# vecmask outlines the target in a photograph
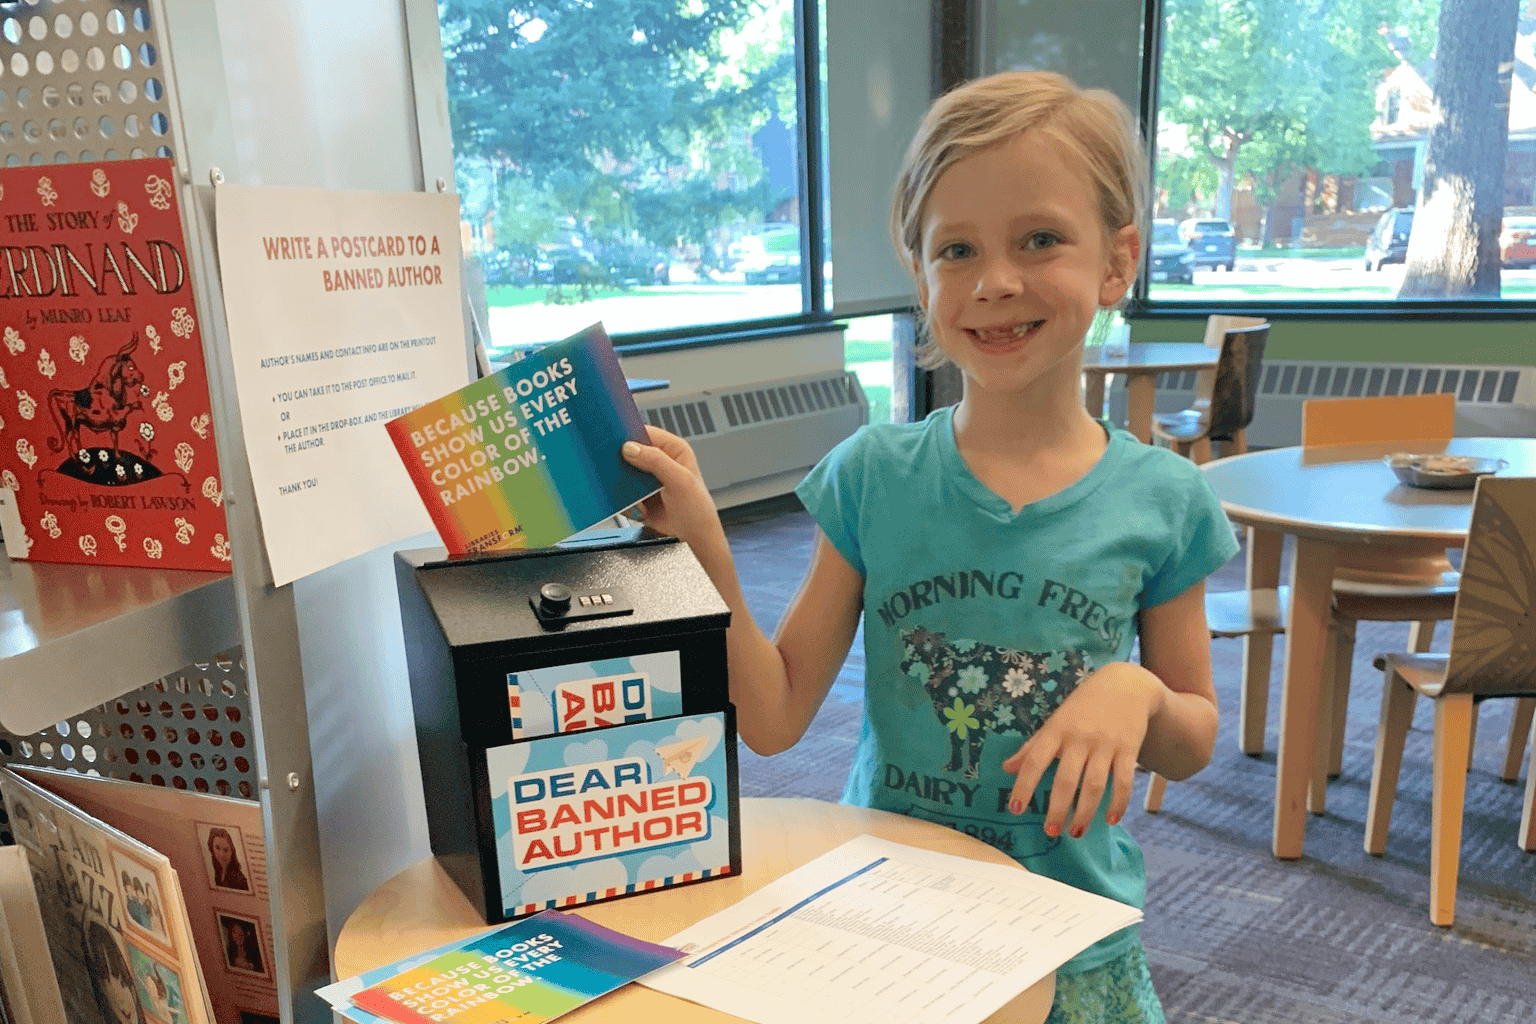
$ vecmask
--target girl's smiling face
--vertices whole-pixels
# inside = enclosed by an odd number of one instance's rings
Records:
[[[1112,232],[1104,225],[1091,179],[1057,141],[1033,129],[956,162],[940,176],[924,203],[922,252],[915,269],[920,300],[936,343],[973,386],[1011,392],[1024,391],[1048,379],[1076,388],[1081,346],[1099,307],[1114,305],[1124,296],[1134,272],[1140,237],[1134,225]]]

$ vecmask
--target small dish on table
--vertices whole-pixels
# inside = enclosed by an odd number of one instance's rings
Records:
[[[1388,455],[1384,460],[1401,482],[1410,486],[1435,489],[1467,489],[1474,487],[1478,477],[1497,473],[1508,466],[1507,460],[1462,455],[1442,454],[1415,454],[1401,452]]]

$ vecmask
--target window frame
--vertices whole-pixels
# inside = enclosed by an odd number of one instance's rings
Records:
[[[799,155],[798,174],[802,269],[800,277],[801,312],[716,323],[689,324],[638,331],[609,330],[610,339],[617,352],[635,355],[821,333],[833,328],[845,318],[831,315],[823,269],[826,261],[824,148],[823,85],[820,76],[822,41],[820,0],[792,0],[794,16],[797,119],[795,135]]]
[[[1149,247],[1145,245],[1142,264],[1124,313],[1127,318],[1152,321],[1185,319],[1230,311],[1237,304],[1250,313],[1275,319],[1385,321],[1514,321],[1536,319],[1536,298],[1517,300],[1454,299],[1375,301],[1317,299],[1238,301],[1228,298],[1174,302],[1149,298]],[[1141,133],[1148,157],[1149,187],[1155,190],[1157,170],[1157,124],[1162,54],[1163,0],[1144,0],[1140,116]]]

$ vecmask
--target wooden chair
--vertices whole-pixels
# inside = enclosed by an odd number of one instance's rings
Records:
[[[1246,429],[1253,419],[1269,328],[1267,320],[1256,324],[1230,327],[1224,334],[1216,368],[1211,374],[1208,387],[1200,384],[1195,405],[1176,413],[1153,416],[1152,436],[1168,443],[1174,450],[1198,463],[1210,461],[1213,442],[1221,445],[1223,455],[1246,452]]]
[[[1205,347],[1220,349],[1229,330],[1267,325],[1269,321],[1263,317],[1228,314],[1210,314],[1207,318],[1203,340]],[[1215,370],[1201,370],[1197,376],[1196,393],[1200,396],[1207,396],[1213,391]],[[1234,447],[1224,454],[1237,454],[1247,451],[1245,428],[1233,438]],[[1197,398],[1196,405],[1200,404],[1202,399]]]
[[[1429,651],[1437,620],[1450,618],[1459,578],[1447,563],[1429,557],[1418,565],[1419,581],[1405,583],[1357,562],[1349,567],[1350,578],[1337,581],[1333,629],[1330,640],[1335,650],[1334,687],[1324,693],[1323,720],[1331,724],[1331,746],[1326,776],[1335,778],[1340,772],[1356,621],[1411,621],[1408,646],[1416,653]],[[1454,435],[1455,399],[1451,393],[1306,402],[1303,409],[1303,445],[1308,446],[1406,441],[1443,442]],[[1511,720],[1503,777],[1509,782],[1518,778],[1520,758],[1536,712],[1536,697],[1519,701]],[[1439,572],[1439,582],[1427,585],[1422,580]],[[1315,778],[1313,800],[1320,801],[1319,780]],[[1367,548],[1362,554],[1368,558],[1374,554]]]
[[[1456,398],[1453,393],[1442,393],[1354,398],[1315,399],[1303,402],[1302,446],[1306,448],[1325,446],[1368,444],[1397,441],[1445,441],[1454,436]]]
[[[1409,647],[1418,653],[1430,650],[1436,621],[1451,617],[1458,579],[1442,552],[1398,559],[1391,571],[1380,570],[1381,549],[1363,546],[1341,552],[1329,636],[1331,669],[1321,688],[1319,756],[1309,791],[1309,807],[1315,814],[1325,811],[1327,780],[1340,774],[1347,719],[1348,697],[1357,621],[1410,621]],[[1240,713],[1241,750],[1253,756],[1263,752],[1273,637],[1284,632],[1289,589],[1255,576],[1255,566],[1278,562],[1278,552],[1270,547],[1265,558],[1256,557],[1262,546],[1279,544],[1278,534],[1247,530],[1249,590],[1207,594],[1206,613],[1212,637],[1245,637],[1245,666]],[[1455,395],[1443,394],[1307,401],[1303,407],[1303,447],[1394,441],[1444,442],[1454,435]],[[1505,777],[1514,779],[1536,701],[1522,702],[1512,722]],[[1167,780],[1152,774],[1143,802],[1149,814],[1159,811]]]
[[[1269,322],[1260,318],[1213,315],[1208,319],[1206,345],[1215,339],[1222,349],[1216,369],[1197,382],[1197,400],[1192,407],[1176,414],[1154,418],[1153,435],[1169,442],[1174,450],[1200,464],[1209,460],[1213,441],[1221,445],[1222,456],[1247,452],[1246,429],[1254,415]],[[1274,636],[1284,631],[1284,612],[1288,599],[1288,588],[1270,588],[1206,594],[1206,616],[1211,637],[1245,637],[1248,666],[1268,665]],[[1167,780],[1157,773],[1151,773],[1143,804],[1148,813],[1159,812]],[[1262,748],[1264,708],[1254,709],[1245,697],[1241,715],[1245,737],[1257,722],[1256,747]],[[1243,692],[1267,699],[1268,679],[1244,682]],[[1248,554],[1251,569],[1255,549],[1251,530]]]
[[[1327,781],[1340,775],[1357,625],[1359,621],[1409,621],[1409,648],[1416,652],[1427,652],[1432,644],[1437,621],[1451,618],[1458,578],[1442,551],[1389,554],[1369,545],[1341,550],[1334,587],[1334,600],[1329,635],[1331,669],[1321,689],[1319,756],[1309,793],[1309,807],[1315,814],[1325,811]],[[1303,403],[1302,444],[1304,448],[1389,442],[1441,444],[1455,435],[1455,395],[1450,393],[1311,400]]]
[[[1289,601],[1289,586],[1274,587],[1207,593],[1205,601],[1208,629],[1211,637],[1243,638],[1245,643],[1245,674],[1240,711],[1241,747],[1247,754],[1262,752],[1268,693],[1268,672],[1272,655],[1274,636],[1285,633],[1285,616]],[[1144,809],[1149,813],[1159,813],[1168,780],[1152,771],[1144,796]],[[1251,580],[1255,545],[1277,535],[1269,534],[1256,537],[1250,529],[1247,553]]]
[[[1536,697],[1536,493],[1536,478],[1483,478],[1477,482],[1471,526],[1463,558],[1448,654],[1391,654],[1375,660],[1386,676],[1371,784],[1364,847],[1371,855],[1383,855],[1407,731],[1411,725],[1416,697],[1421,694],[1434,700],[1430,918],[1435,925],[1450,926],[1454,919],[1465,786],[1473,739],[1474,707],[1483,700],[1499,697],[1522,698],[1525,703]],[[1536,853],[1536,751],[1534,747],[1517,842],[1523,850]]]
[[[1211,341],[1213,329],[1220,329],[1222,353],[1207,383],[1202,381],[1195,405],[1179,413],[1154,418],[1153,435],[1170,443],[1174,450],[1198,463],[1209,461],[1213,441],[1221,445],[1222,456],[1247,452],[1245,429],[1253,419],[1269,325],[1264,319],[1213,316],[1208,320],[1207,343]],[[1245,637],[1248,666],[1269,665],[1274,635],[1284,632],[1284,612],[1288,599],[1288,588],[1271,587],[1206,594],[1206,616],[1211,637]],[[1242,723],[1245,738],[1257,722],[1256,747],[1261,749],[1265,708],[1254,708],[1245,695],[1254,694],[1267,701],[1268,679],[1244,681]],[[1167,779],[1152,772],[1144,797],[1144,808],[1150,813],[1159,812]],[[1250,529],[1248,552],[1251,579],[1256,542]]]

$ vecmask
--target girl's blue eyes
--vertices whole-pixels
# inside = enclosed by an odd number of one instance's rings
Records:
[[[1036,231],[1024,237],[1021,247],[1027,251],[1036,251],[1054,246],[1061,240],[1051,231]],[[943,260],[958,260],[970,258],[975,255],[976,249],[971,244],[958,242],[942,247],[936,255]]]

